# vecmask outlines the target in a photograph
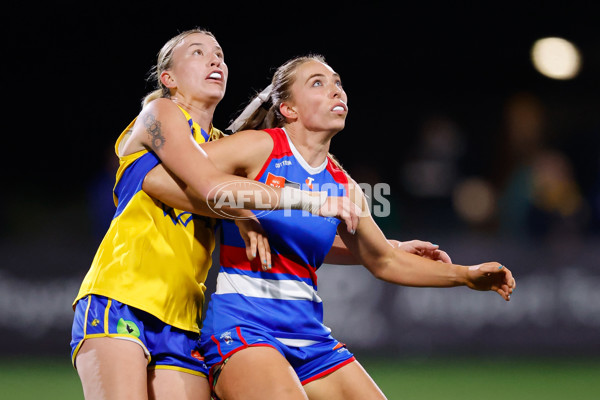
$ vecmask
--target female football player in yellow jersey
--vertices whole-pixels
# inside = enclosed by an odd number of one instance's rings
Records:
[[[228,72],[221,48],[212,33],[201,30],[192,30],[181,33],[166,43],[159,53],[155,73],[159,89],[148,96],[140,113],[118,138],[115,149],[120,161],[113,193],[117,210],[73,304],[75,311],[72,332],[72,361],[79,374],[86,399],[104,398],[208,399],[210,394],[203,359],[197,348],[207,272],[211,264],[211,255],[214,245],[214,220],[169,207],[142,191],[145,175],[158,164],[164,165],[181,185],[189,189],[209,210],[217,210],[223,199],[236,199],[237,208],[290,208],[307,210],[315,214],[341,218],[351,232],[356,229],[359,209],[345,197],[327,197],[325,191],[315,196],[310,192],[274,189],[256,182],[220,172],[199,145],[222,134],[212,126],[213,112],[225,93]]]
[[[280,244],[273,270],[263,274],[238,259],[234,236],[221,251],[223,261],[216,292],[208,312],[209,318],[202,334],[202,347],[206,350],[207,362],[218,375],[214,393],[224,400],[241,399],[385,399],[385,396],[344,345],[336,342],[324,326],[321,338],[315,332],[319,326],[310,322],[318,319],[320,299],[307,283],[311,275],[306,275],[300,260],[311,260],[321,233],[317,227],[326,225],[321,218],[304,218],[298,213],[290,214],[286,229],[272,222],[276,217],[272,213],[270,224],[264,223],[267,233]],[[241,171],[248,176],[264,179],[265,165],[269,169],[276,146],[285,150],[277,153],[291,158],[290,153],[281,143],[292,143],[293,162],[313,168],[330,162],[328,151],[332,137],[344,128],[347,111],[347,97],[338,74],[320,57],[310,56],[291,60],[279,68],[273,77],[271,93],[267,96],[272,102],[268,116],[252,114],[242,131],[204,147],[218,167],[230,172]],[[391,247],[371,216],[362,190],[351,178],[347,177],[348,196],[363,210],[357,230],[353,235],[340,228],[338,233],[358,262],[363,265],[378,279],[405,286],[436,287],[466,286],[475,290],[495,291],[508,301],[515,285],[511,271],[499,263],[489,262],[470,266],[434,262]],[[188,202],[190,197],[171,183],[169,203],[187,209],[194,208]],[[314,303],[314,316],[309,312],[289,312],[297,309],[303,311],[301,303]],[[281,169],[282,177],[298,183],[291,175],[299,167],[295,164],[288,169],[289,175]],[[233,153],[235,148],[247,149],[243,154]],[[301,234],[291,232],[290,226],[297,226]],[[327,244],[335,233],[328,229]],[[282,129],[254,130],[274,126]],[[301,245],[311,239],[310,246]]]

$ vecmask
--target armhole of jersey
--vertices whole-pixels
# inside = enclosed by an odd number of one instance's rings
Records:
[[[349,197],[349,178],[344,171],[339,168],[331,159],[328,155],[328,163],[326,168],[332,176],[336,182],[343,184],[345,191],[345,196]]]
[[[141,190],[144,179],[148,172],[161,162],[159,159],[153,152],[148,152],[140,157],[136,160],[124,170],[113,191],[114,195],[118,200],[117,209],[115,213],[115,218],[122,213],[125,208],[134,195]]]
[[[122,147],[126,144],[127,140],[131,137],[133,127],[137,119],[136,116],[130,123],[122,132],[117,139],[115,143],[115,153],[119,158],[123,157],[127,157],[129,155],[122,156]],[[140,150],[130,154],[138,153]]]
[[[284,142],[282,139],[285,139],[285,134],[281,128],[274,128],[270,129],[264,129],[264,131],[270,135],[273,141],[273,148],[270,154],[264,163],[261,169],[254,179],[255,181],[259,181],[264,174],[272,159],[282,152],[286,147],[290,147],[287,144],[287,138]]]
[[[209,141],[210,137],[210,133],[205,131],[194,121],[189,113],[183,108],[177,104],[177,106],[182,112],[189,125],[191,133],[195,141],[199,144],[205,143]],[[197,139],[202,138],[203,140],[202,142]],[[195,125],[199,128],[195,129],[194,125]]]

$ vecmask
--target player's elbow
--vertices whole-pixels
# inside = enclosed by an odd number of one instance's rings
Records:
[[[388,281],[388,264],[385,259],[380,259],[365,264],[365,266],[374,277],[379,280]]]

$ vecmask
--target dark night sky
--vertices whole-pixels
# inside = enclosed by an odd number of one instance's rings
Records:
[[[596,140],[589,131],[598,127],[599,96],[600,54],[600,31],[589,1],[582,7],[571,1],[558,8],[548,4],[541,6],[506,6],[502,9],[449,5],[444,2],[421,2],[419,7],[373,1],[351,7],[329,3],[292,2],[283,7],[254,2],[241,6],[222,1],[206,7],[206,2],[167,2],[136,7],[122,4],[80,2],[73,6],[44,5],[35,7],[24,2],[5,13],[3,24],[5,81],[9,104],[4,106],[5,120],[9,121],[4,161],[8,161],[5,182],[32,188],[31,180],[59,193],[74,193],[102,166],[104,153],[139,110],[140,99],[152,88],[144,81],[162,44],[180,31],[198,26],[211,29],[224,49],[230,72],[227,94],[217,109],[214,124],[222,129],[254,92],[267,85],[272,69],[293,56],[313,52],[322,53],[333,68],[341,74],[349,98],[350,112],[344,132],[333,143],[332,150],[350,170],[364,163],[390,169],[405,155],[422,120],[433,113],[450,116],[462,127],[473,148],[474,168],[485,167],[476,151],[490,146],[501,115],[502,104],[508,95],[523,90],[534,92],[546,102],[551,110],[572,113],[553,125],[556,143],[573,152],[580,145],[578,135],[587,142]],[[578,79],[565,82],[549,80],[536,72],[528,59],[532,41],[546,35],[568,37],[584,52],[584,67]]]

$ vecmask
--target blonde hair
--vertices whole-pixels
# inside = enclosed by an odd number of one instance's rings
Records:
[[[291,98],[291,89],[296,77],[295,73],[298,68],[305,63],[311,61],[317,61],[326,64],[324,57],[317,54],[312,54],[305,56],[299,56],[288,61],[279,67],[272,77],[270,94],[264,103],[261,101],[262,105],[255,110],[245,121],[240,121],[241,127],[237,130],[260,129],[264,129],[278,127],[282,127],[285,122],[285,118],[281,113],[279,109],[280,105]],[[253,101],[258,98],[259,94],[253,97]]]
[[[157,62],[149,74],[148,81],[154,81],[155,83],[156,89],[149,93],[143,98],[142,107],[159,98],[170,98],[170,90],[160,82],[160,76],[164,71],[169,69],[172,67],[173,59],[173,54],[174,48],[178,45],[188,36],[192,34],[201,33],[212,37],[216,39],[214,35],[210,31],[200,28],[194,28],[180,33],[165,43],[159,52],[157,58]]]
[[[171,98],[170,90],[161,83],[160,76],[163,71],[170,69],[172,67],[173,59],[173,50],[178,45],[187,37],[192,34],[200,33],[210,36],[216,40],[215,36],[210,31],[200,28],[194,28],[180,33],[165,43],[159,52],[157,58],[157,62],[149,74],[148,81],[154,81],[155,83],[156,89],[146,95],[142,101],[142,107],[159,98]],[[209,141],[215,140],[224,136],[224,133],[219,130],[214,128],[211,126]]]
[[[247,130],[261,130],[271,128],[281,127],[285,124],[286,118],[280,113],[280,105],[292,97],[291,87],[295,81],[297,69],[304,64],[311,61],[317,61],[327,65],[324,56],[317,54],[308,54],[310,55],[296,57],[287,61],[276,70],[271,81],[269,93],[261,92],[256,94],[249,103],[247,107],[256,107],[257,102],[260,105],[247,117],[244,115],[248,113],[246,109],[239,115],[246,119],[240,121],[236,120],[232,122],[231,126],[240,126],[234,131]],[[349,176],[340,163],[330,152],[328,156],[337,167]]]

